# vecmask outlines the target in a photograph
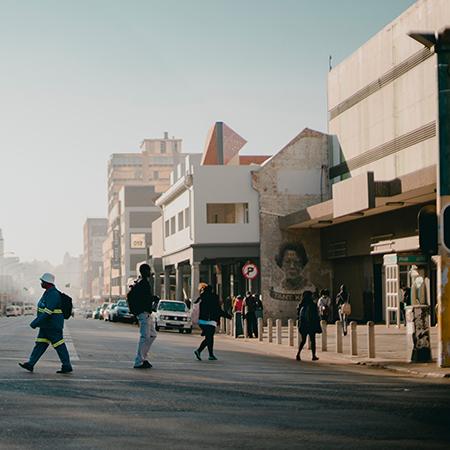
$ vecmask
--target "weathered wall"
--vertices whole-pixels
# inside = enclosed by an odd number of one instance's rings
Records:
[[[302,292],[307,289],[319,289],[330,286],[331,278],[330,264],[321,260],[320,234],[318,230],[298,230],[282,231],[279,226],[278,217],[306,208],[330,197],[330,187],[328,183],[327,173],[329,149],[327,135],[306,128],[279,152],[252,174],[254,188],[259,192],[260,224],[261,289],[265,310],[265,317],[288,319],[295,317],[297,304]],[[295,244],[302,244],[308,260],[304,266],[301,248],[294,251]],[[290,244],[292,248],[285,251],[277,261],[277,257],[283,244]]]

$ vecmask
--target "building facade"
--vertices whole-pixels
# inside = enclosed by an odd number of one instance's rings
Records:
[[[303,208],[280,219],[280,226],[287,230],[320,229],[323,260],[331,264],[333,271],[332,289],[335,295],[340,284],[345,284],[349,288],[353,319],[400,322],[401,287],[412,289],[413,277],[420,275],[424,280],[424,287],[418,295],[420,302],[436,306],[436,268],[433,262],[433,249],[425,250],[419,246],[418,215],[436,211],[436,165],[438,154],[438,140],[436,136],[438,127],[437,103],[436,54],[409,37],[408,33],[421,30],[437,31],[450,23],[450,3],[445,0],[419,0],[349,57],[330,71],[328,81],[329,132],[337,139],[339,150],[332,153],[329,175],[332,186],[332,198],[309,209]]]

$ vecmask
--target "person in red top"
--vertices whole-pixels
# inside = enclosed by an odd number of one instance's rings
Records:
[[[242,296],[238,295],[235,299],[233,306],[233,311],[235,318],[235,331],[234,336],[237,337],[241,335],[243,335],[243,331],[242,316],[244,300]]]

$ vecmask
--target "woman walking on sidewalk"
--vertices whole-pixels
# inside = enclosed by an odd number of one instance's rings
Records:
[[[320,324],[320,318],[318,312],[317,306],[313,301],[313,295],[311,291],[304,291],[302,295],[302,301],[299,305],[298,329],[302,339],[296,356],[297,361],[301,361],[300,354],[306,342],[308,335],[310,339],[312,355],[312,360],[314,361],[318,360],[316,353],[316,349],[315,334],[322,332]]]
[[[220,317],[231,318],[231,315],[222,310],[218,296],[213,292],[211,287],[205,283],[201,283],[199,286],[200,296],[195,302],[199,308],[199,318],[198,323],[202,331],[202,335],[204,338],[199,347],[194,352],[197,359],[201,361],[201,353],[207,346],[209,354],[209,360],[217,360],[213,350],[214,342],[214,336]]]

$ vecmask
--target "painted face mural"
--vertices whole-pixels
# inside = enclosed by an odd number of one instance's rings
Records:
[[[308,258],[303,243],[288,242],[281,245],[278,253],[275,259],[276,265],[272,278],[272,285],[270,294],[272,298],[287,301],[298,301],[303,291],[308,290],[314,291],[315,288],[304,275],[304,268],[308,262]]]

